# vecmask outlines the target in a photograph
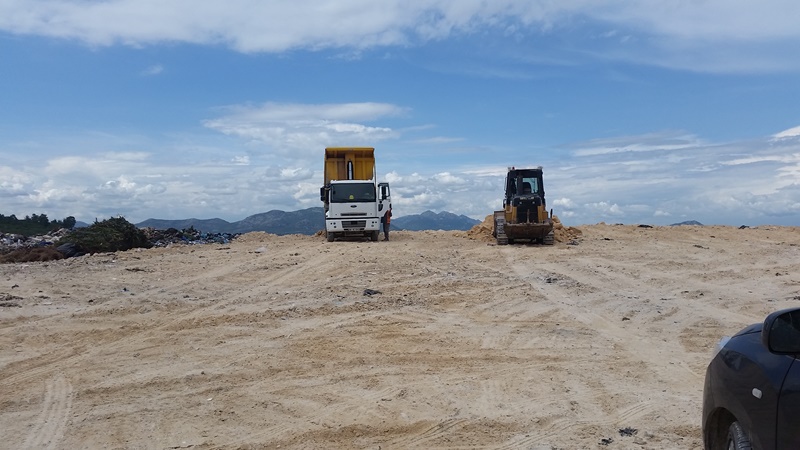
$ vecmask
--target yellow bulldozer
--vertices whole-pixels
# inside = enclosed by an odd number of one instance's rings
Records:
[[[539,244],[554,245],[553,219],[552,210],[548,213],[546,206],[542,166],[530,169],[517,169],[509,166],[505,184],[505,196],[503,202],[504,210],[494,211],[494,222],[493,235],[496,239],[498,245],[512,244],[517,241],[526,241]]]

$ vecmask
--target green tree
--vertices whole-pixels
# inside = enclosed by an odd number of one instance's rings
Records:
[[[62,224],[63,228],[72,229],[76,226],[76,220],[74,216],[69,216],[64,219]]]

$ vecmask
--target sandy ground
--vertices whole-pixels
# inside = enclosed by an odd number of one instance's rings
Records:
[[[783,227],[640,227],[600,224],[581,227],[582,237],[550,247],[530,245],[500,246],[456,232],[396,232],[391,242],[325,242],[323,237],[247,234],[228,245],[183,246],[95,255],[45,263],[0,265],[0,448],[319,449],[487,448],[496,449],[701,449],[700,420],[705,367],[720,336],[728,335],[778,309],[800,305],[800,229]]]

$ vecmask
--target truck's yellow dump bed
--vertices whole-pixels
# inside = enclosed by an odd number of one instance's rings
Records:
[[[326,185],[332,180],[373,180],[375,173],[375,163],[374,148],[360,147],[334,147],[325,149],[325,165],[324,169],[325,181]]]

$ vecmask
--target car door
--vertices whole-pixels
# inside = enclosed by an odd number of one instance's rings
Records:
[[[780,450],[800,449],[800,362],[795,359],[783,383],[778,403],[778,411],[776,423],[777,429],[776,437],[777,443],[776,448]]]
[[[792,357],[769,352],[761,342],[760,333],[748,333],[732,339],[721,354],[723,363],[726,368],[719,374],[724,377],[724,392],[720,392],[720,396],[725,398],[727,407],[750,434],[754,448],[763,449],[776,449],[776,433],[778,398],[787,373],[793,361]]]

